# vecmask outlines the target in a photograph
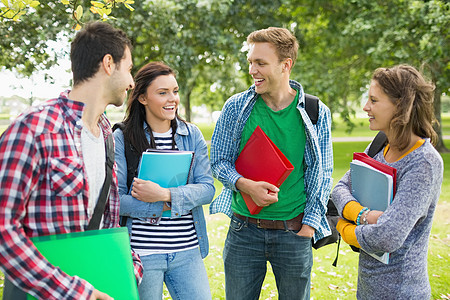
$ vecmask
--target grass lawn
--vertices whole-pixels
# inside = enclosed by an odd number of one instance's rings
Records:
[[[335,260],[337,246],[333,245],[317,250],[313,250],[314,260],[312,275],[312,284],[311,299],[356,299],[357,275],[357,268],[358,254],[351,251],[347,244],[342,241],[339,253],[338,267],[333,267],[331,263]],[[432,291],[432,299],[450,299],[450,230],[448,217],[450,213],[450,168],[444,170],[444,180],[441,195],[435,215],[433,225],[429,247],[428,264],[428,270]],[[224,277],[222,257],[222,250],[228,227],[229,218],[223,215],[211,215],[207,214],[208,234],[210,241],[210,253],[205,262],[214,299],[225,299],[224,292]],[[368,144],[367,142],[339,142],[333,143],[335,163],[333,176],[335,184],[343,176],[348,169],[352,152],[362,152]],[[273,274],[269,271],[264,283],[260,299],[277,299],[277,290]],[[450,166],[450,154],[443,154],[444,164]],[[216,180],[217,193],[220,192],[221,186]],[[450,147],[450,141],[446,141],[447,147]]]
[[[311,295],[312,299],[356,299],[357,267],[358,255],[350,250],[350,248],[342,241],[339,256],[339,260],[336,268],[331,265],[336,255],[336,245],[328,246],[318,250],[313,250],[314,260],[312,275],[312,288]],[[432,289],[432,299],[450,299],[450,230],[448,217],[450,213],[450,168],[445,168],[444,173],[444,180],[441,195],[435,215],[429,247],[428,264],[428,271]],[[222,258],[222,250],[228,228],[229,218],[223,215],[209,215],[207,206],[205,207],[210,245],[210,253],[205,261],[212,293],[214,299],[225,299],[224,292],[224,276]],[[363,151],[369,142],[336,142],[333,144],[334,150],[334,171],[333,176],[335,184],[343,176],[348,169],[352,153]],[[275,281],[269,265],[269,271],[264,283],[260,299],[277,299],[277,294]],[[362,121],[351,135],[345,132],[345,126],[336,125],[333,136],[363,136],[355,133],[370,132]],[[213,130],[213,126],[200,125],[206,140],[210,140]],[[444,135],[450,135],[450,117],[445,117],[443,123]],[[450,165],[450,153],[442,155],[446,166]],[[0,296],[1,298],[4,276],[0,272]],[[215,180],[217,195],[221,189],[221,184]],[[450,149],[450,140],[446,140],[446,145]],[[170,299],[166,290],[165,299]]]

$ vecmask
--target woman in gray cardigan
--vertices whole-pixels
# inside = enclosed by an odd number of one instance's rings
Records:
[[[434,120],[433,107],[433,96],[434,86],[426,81],[415,68],[403,64],[390,68],[380,68],[375,71],[370,85],[369,98],[363,110],[369,115],[370,129],[384,132],[388,139],[388,144],[374,156],[376,160],[397,169],[396,192],[391,204],[385,212],[371,210],[360,205],[351,193],[350,171],[346,173],[333,190],[332,198],[342,218],[336,227],[346,242],[360,248],[358,280],[357,299],[429,299],[431,292],[427,271],[427,251],[433,216],[440,193],[443,176],[443,160],[432,144],[437,138],[432,126]],[[389,263],[385,264],[377,260],[367,253],[390,252]]]

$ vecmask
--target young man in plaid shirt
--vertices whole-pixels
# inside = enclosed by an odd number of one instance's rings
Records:
[[[131,43],[124,33],[105,23],[98,22],[89,24],[75,36],[71,46],[71,55],[74,88],[61,93],[59,97],[32,108],[17,118],[0,137],[0,266],[6,277],[4,299],[18,299],[28,293],[39,299],[113,299],[108,295],[97,290],[88,282],[76,276],[69,276],[48,262],[37,250],[29,238],[31,237],[82,231],[86,230],[105,178],[105,141],[111,133],[110,124],[103,113],[108,104],[121,106],[128,90],[134,87],[132,75]],[[101,224],[102,228],[118,227],[119,217],[119,199],[114,165],[112,182]],[[134,255],[135,275],[138,283],[142,276],[142,268],[139,258]]]

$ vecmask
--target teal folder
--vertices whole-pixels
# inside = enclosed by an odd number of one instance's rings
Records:
[[[156,183],[165,188],[176,187],[187,184],[189,174],[193,158],[194,153],[191,151],[163,150],[150,149],[142,153],[138,173],[138,178],[145,180],[149,180]]]
[[[30,238],[31,240],[43,256],[52,264],[56,266],[69,275],[80,277],[92,284],[94,288],[107,294],[117,300],[132,300],[139,299],[136,280],[135,278],[127,227],[117,228],[94,230],[74,233],[54,235]],[[28,294],[28,300],[37,299]]]

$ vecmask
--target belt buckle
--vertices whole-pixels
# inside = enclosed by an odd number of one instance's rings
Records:
[[[261,229],[262,227],[261,226],[261,222],[260,224],[261,219],[258,218],[257,220],[256,218],[257,228]]]

